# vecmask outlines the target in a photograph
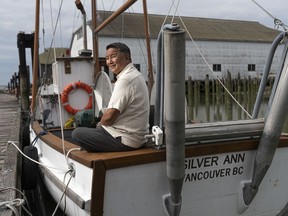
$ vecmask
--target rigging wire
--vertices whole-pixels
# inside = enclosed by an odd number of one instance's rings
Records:
[[[78,8],[74,7],[73,23],[71,32],[69,40],[68,39],[67,42],[68,45],[70,40],[71,42],[71,40],[73,36],[73,32],[75,31],[77,20],[78,22],[79,18],[81,15],[80,11],[76,9]],[[69,46],[67,45],[66,45],[67,47]]]
[[[53,31],[52,39],[51,42],[50,46],[51,48],[53,44],[54,46],[54,61],[56,61],[56,54],[55,39],[56,32],[58,24],[60,17],[62,7],[63,3],[63,0],[61,0],[61,1],[58,12],[56,21],[55,28],[53,22],[52,7],[51,0],[50,1],[50,6],[51,14],[51,18],[52,22],[51,23]]]
[[[65,143],[64,142],[64,131],[62,119],[62,113],[60,97],[59,87],[58,86],[57,96],[58,96],[59,114],[60,123],[61,135],[61,139],[63,155],[66,159]],[[56,21],[56,23],[53,33],[52,41],[51,42],[51,46],[50,46],[51,48],[53,43],[54,45],[54,61],[56,61],[56,53],[55,40],[55,36],[58,23],[63,3],[63,0],[61,0]],[[67,164],[68,168],[69,170],[69,164]],[[50,1],[51,3],[51,0]],[[53,26],[53,23],[52,24]]]
[[[45,53],[46,48],[45,41],[45,20],[44,16],[45,18],[44,13],[44,5],[43,0],[41,0],[41,4],[42,14],[42,23],[43,21],[42,26],[43,42],[42,40],[43,44],[43,49]]]
[[[105,11],[105,5],[103,0],[101,0],[103,11]],[[115,0],[113,2],[114,5]],[[112,4],[112,6],[113,6],[113,5]]]
[[[287,31],[287,28],[288,26],[281,21],[280,19],[276,18],[276,16],[274,16],[269,12],[262,6],[257,2],[254,0],[250,0],[254,3],[261,9],[269,16],[274,20],[274,26],[277,30],[280,26],[285,30],[283,31]]]
[[[193,38],[192,37],[186,26],[183,21],[181,17],[180,18],[180,19],[185,29],[194,45],[204,61],[214,76],[222,86],[225,90],[230,96],[237,104],[247,115],[249,118],[253,118],[252,117],[248,112],[240,103],[233,95],[221,80],[217,74],[215,74],[215,73],[204,56],[200,49],[197,45]]]
[[[236,103],[247,115],[249,118],[253,118],[252,117],[248,112],[238,101],[229,90],[221,80],[219,77],[213,70],[208,62],[200,49],[194,40],[184,22],[182,18],[179,14],[177,9],[179,4],[177,4],[177,8],[174,4],[175,0],[173,0],[173,1],[169,10],[174,6],[175,10],[175,14],[177,13],[178,16],[181,22],[193,44],[196,48],[201,57],[204,61],[206,65],[207,65],[209,69],[212,73],[213,75],[218,81],[224,89],[229,95]],[[172,21],[174,18],[173,16],[173,18]]]
[[[51,23],[51,27],[53,31],[51,42],[49,48],[48,54],[46,58],[45,67],[46,69],[44,70],[47,70],[47,65],[50,58],[51,50],[53,44],[55,45],[54,40],[56,32],[56,28],[57,27],[59,14],[61,9],[59,9],[58,16],[56,21],[56,25],[55,29],[54,26],[54,24],[52,10],[52,5],[51,0],[50,1],[50,5],[49,3],[50,9],[50,15]],[[54,60],[56,57],[55,46],[54,48]],[[62,1],[63,3],[63,0]]]
[[[41,0],[41,4],[42,16],[42,31],[43,39],[42,37],[43,49],[44,53],[46,52],[46,48],[45,39],[46,41],[45,34],[45,22],[44,9],[44,5],[43,0]],[[39,67],[41,75],[42,75],[41,84],[43,84],[47,78],[47,64],[45,64],[44,68],[44,72],[43,69],[41,66],[40,60],[39,63]]]
[[[54,24],[52,10],[52,4],[51,0],[50,1],[50,9],[51,23],[53,31],[50,47],[46,61],[45,65],[47,65],[52,48],[53,44],[54,46],[54,50],[53,48],[54,56],[54,61],[56,61],[56,54],[55,37],[58,24],[60,21],[60,26],[61,24],[61,18],[60,16],[63,3],[63,0],[61,0],[58,11],[56,22],[54,28]],[[69,166],[68,161],[66,157],[65,145],[64,140],[64,133],[63,124],[60,120],[61,136],[62,148],[63,154],[67,163],[68,168],[69,170]],[[58,98],[59,112],[59,118],[62,120],[62,116],[60,96],[59,90],[58,88],[57,94]],[[45,165],[40,163],[37,161],[35,161],[32,159],[23,154],[21,150],[15,145],[14,145],[22,155],[34,162],[40,165],[45,166]],[[51,167],[49,168],[57,169],[59,168]],[[62,44],[62,36],[61,38],[61,46]],[[62,31],[60,29],[60,31],[62,35]],[[75,12],[74,17],[75,19],[75,16],[76,12]]]
[[[62,7],[63,3],[63,0],[61,0],[61,1],[58,12],[55,26],[54,28],[54,24],[52,10],[52,5],[51,0],[50,1],[50,13],[51,21],[51,25],[53,32],[51,42],[49,48],[50,48],[48,54],[47,58],[46,59],[46,63],[44,64],[48,64],[48,60],[51,58],[49,58],[50,54],[50,51],[53,45],[54,45],[54,50],[53,48],[54,54],[54,61],[56,61],[56,54],[55,41],[55,37],[58,24],[60,17]]]
[[[172,8],[174,5],[175,0],[171,0],[172,2],[172,3],[169,8],[167,13],[166,14],[166,15],[161,26],[161,30],[162,28],[165,24],[167,19],[168,19],[168,14],[169,16],[171,9],[172,11]]]
[[[113,0],[113,1],[109,9],[109,11],[111,11],[114,5],[115,1],[116,0]],[[102,0],[102,1],[103,1],[104,0]],[[103,8],[104,10],[104,7]]]
[[[51,26],[52,30],[56,31],[54,29],[54,24],[52,10],[53,12],[52,7],[52,0],[48,1],[50,2],[50,12]],[[52,39],[50,47],[51,49],[53,41],[54,37],[54,34],[52,35]]]
[[[148,67],[147,58],[145,56],[143,47],[145,47],[145,44],[143,40],[138,39],[140,38],[140,37],[138,33],[138,31],[133,31],[136,32],[136,36],[138,40],[137,41],[139,45],[139,47],[141,51],[142,55],[144,58],[145,65],[147,66],[148,69]],[[132,6],[128,9],[131,13],[135,13],[133,9],[133,6]],[[135,30],[136,29],[135,26],[133,26],[131,27]],[[124,27],[124,18],[122,21]],[[142,41],[142,43],[140,42]],[[149,34],[150,36],[150,33]]]
[[[174,13],[172,18],[171,21],[171,25],[173,22],[177,11],[178,11],[180,0],[178,0],[177,5],[175,7]],[[176,0],[174,0],[172,4],[174,5],[174,4]]]
[[[59,16],[59,21],[60,25],[59,23],[60,38],[60,43],[61,45],[59,46],[63,47],[63,43],[62,32],[62,18],[61,20],[62,17],[60,13]],[[63,0],[59,0],[60,6],[59,4],[60,9],[62,6],[61,6],[63,2]]]

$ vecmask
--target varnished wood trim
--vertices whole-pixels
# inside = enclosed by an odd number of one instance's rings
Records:
[[[159,162],[167,160],[166,159],[166,152],[164,149],[160,150],[155,149],[151,148],[144,148],[142,149],[129,152],[118,152],[118,155],[115,155],[115,153],[108,153],[102,154],[104,158],[104,162],[107,169],[112,169],[124,167],[129,166],[139,165],[143,164]]]
[[[84,151],[73,151],[69,156],[70,158],[75,160],[80,163],[91,168],[92,168],[93,164],[93,161],[97,159],[101,159],[102,157],[101,155],[96,153],[92,153],[90,154]],[[49,132],[47,134],[40,137],[38,138],[40,139],[52,148],[61,153],[63,153],[62,142],[62,140],[58,137]],[[70,149],[75,148],[80,148],[77,145],[67,141],[64,141],[65,151],[66,154]],[[33,121],[32,127],[35,133],[38,134],[42,131],[43,131],[43,129],[37,121]]]
[[[159,150],[148,147],[142,149],[125,152],[92,153],[84,151],[74,151],[69,154],[69,157],[89,167],[93,167],[93,161],[97,161],[102,160],[105,165],[106,169],[112,169],[136,165],[159,162],[166,160],[166,153],[164,148]],[[256,150],[260,141],[259,137],[254,139],[212,142],[208,143],[194,144],[186,147],[186,157],[191,157],[232,152],[251,150]],[[62,144],[61,139],[48,132],[48,134],[41,137],[40,138],[49,145],[57,151],[62,152]],[[288,147],[288,134],[282,134],[279,143],[278,147]],[[69,151],[69,149],[74,148],[78,146],[67,141],[65,141],[65,152]],[[37,134],[43,130],[38,122],[33,124],[33,128]]]
[[[235,152],[251,150],[256,150],[258,146],[260,139],[255,139],[253,140],[249,140],[229,141],[216,143],[196,144],[190,147],[186,148],[186,157],[193,157],[205,155],[218,154],[224,153]]]
[[[103,164],[103,160],[93,161],[93,177],[92,181],[93,183],[92,185],[91,198],[92,196],[90,212],[91,216],[101,216],[103,215],[104,201],[105,182],[106,176],[106,170],[107,170],[104,163]]]

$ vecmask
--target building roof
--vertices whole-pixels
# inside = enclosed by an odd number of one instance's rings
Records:
[[[256,42],[271,42],[279,33],[279,31],[265,26],[255,21],[228,20],[220,19],[189,17],[181,17],[184,23],[194,40],[227,41]],[[144,15],[139,13],[127,13],[125,12],[112,21],[109,25],[99,32],[99,36],[114,37],[137,38],[145,37],[144,30]],[[150,38],[157,38],[162,25],[166,16],[162,15],[148,14],[149,24]],[[104,11],[98,11],[98,22],[100,23],[110,16],[112,12]],[[175,17],[172,23],[177,23],[183,28],[184,28],[179,17]],[[168,16],[165,23],[171,23],[172,17]]]
[[[47,48],[49,49],[45,49],[45,51],[39,55],[39,60],[40,64],[51,64],[55,61],[54,54],[54,48]],[[66,52],[68,48],[55,48],[56,56],[56,58],[61,57],[65,57],[67,55]]]

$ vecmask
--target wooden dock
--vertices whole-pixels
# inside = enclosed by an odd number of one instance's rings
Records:
[[[7,208],[2,209],[4,202],[11,201],[17,198],[21,198],[21,194],[20,194],[14,189],[18,188],[19,190],[20,181],[19,177],[21,173],[20,158],[20,154],[15,147],[11,144],[7,145],[8,141],[11,141],[19,146],[20,116],[20,106],[18,100],[15,95],[0,93],[0,174],[0,212],[1,216],[9,216],[15,215],[11,209],[4,210]],[[20,211],[19,207],[15,209]]]

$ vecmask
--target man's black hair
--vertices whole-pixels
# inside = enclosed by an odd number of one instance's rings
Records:
[[[130,50],[128,46],[126,44],[118,42],[113,42],[115,43],[112,43],[106,46],[106,50],[108,50],[110,48],[115,48],[119,50],[119,52],[127,54],[130,56],[131,56]]]

